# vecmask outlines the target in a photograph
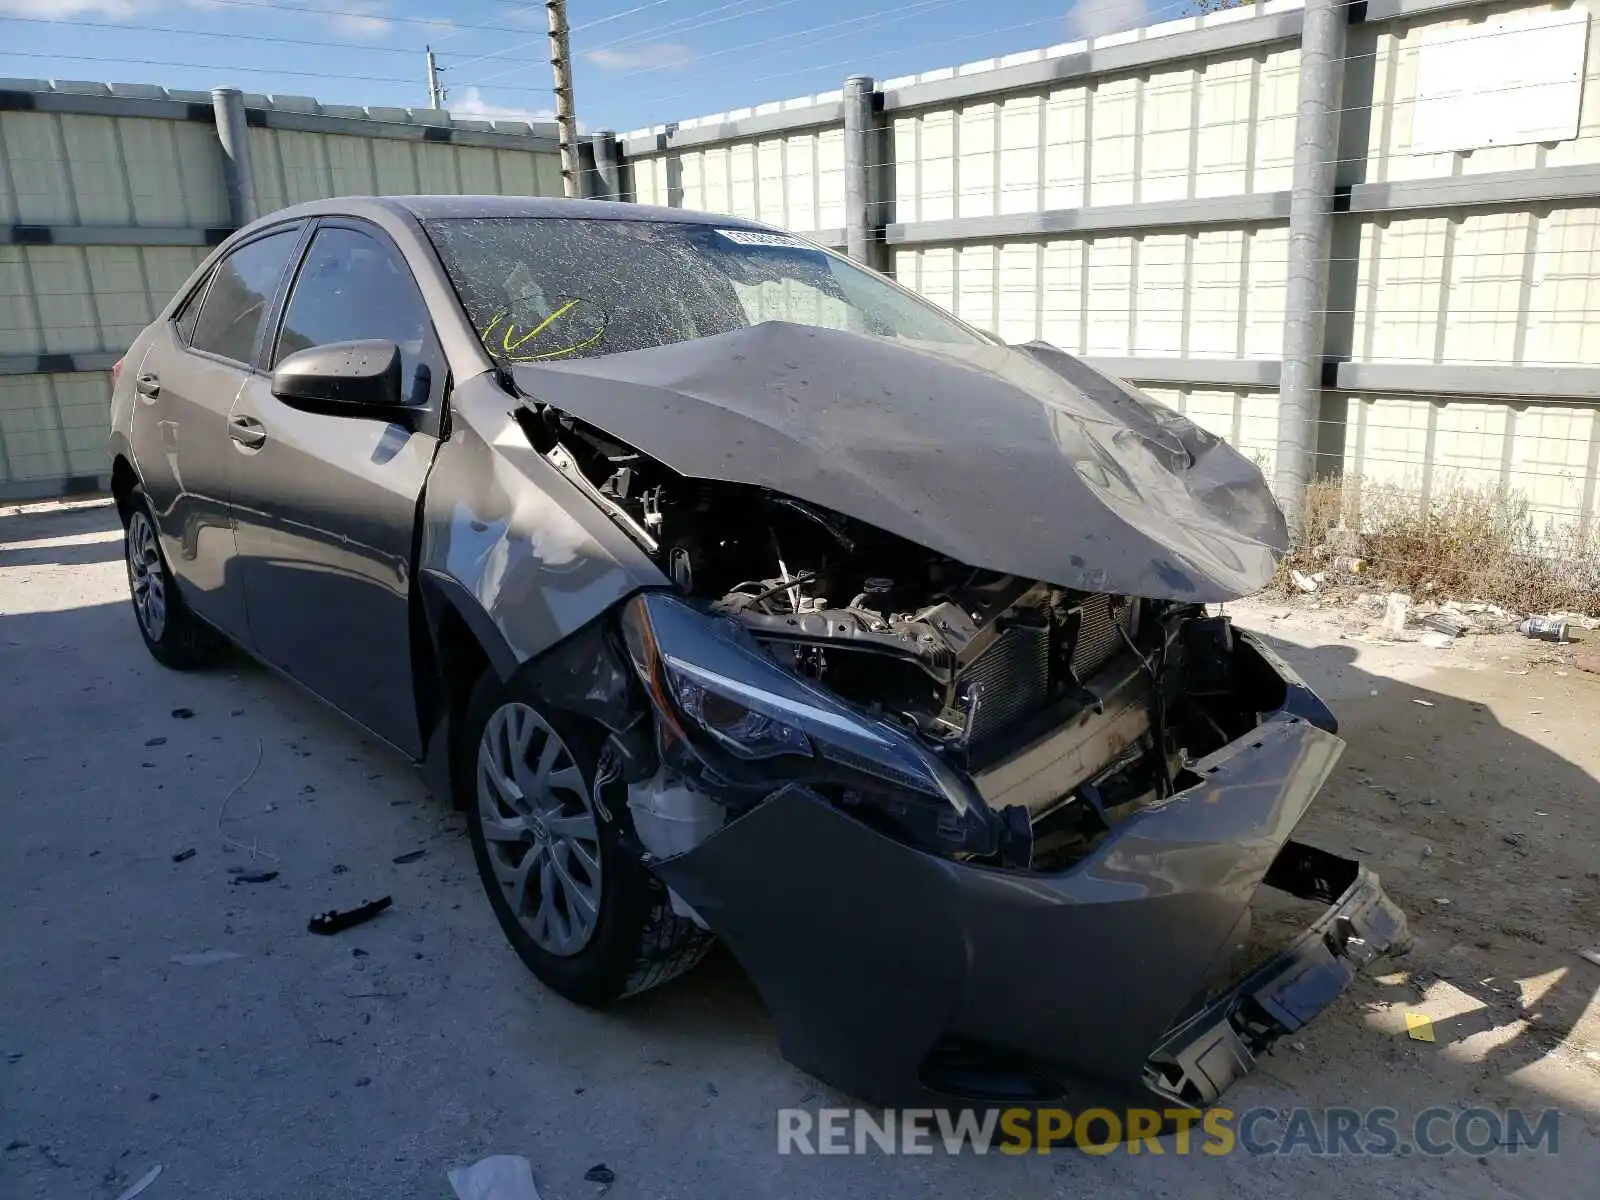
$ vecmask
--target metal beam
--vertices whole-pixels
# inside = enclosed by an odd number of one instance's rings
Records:
[[[1344,362],[1337,365],[1336,382],[1339,390],[1370,393],[1522,399],[1535,400],[1600,402],[1600,368],[1497,365],[1397,364]]]
[[[1496,0],[1368,0],[1362,22],[1369,25],[1393,20],[1421,17],[1460,9],[1485,7]]]
[[[940,106],[971,98],[987,98],[1048,88],[1064,82],[1120,72],[1144,69],[1169,62],[1234,53],[1244,49],[1297,41],[1302,33],[1302,13],[1291,11],[1072,53],[995,69],[889,89],[884,92],[884,111]]]
[[[1524,206],[1541,201],[1588,200],[1600,197],[1600,165],[1587,165],[1508,171],[1355,185],[1349,189],[1348,211],[1356,213],[1390,213],[1404,211],[1502,205]]]
[[[1119,357],[1081,356],[1083,361],[1102,373],[1133,382],[1186,386],[1190,385],[1248,389],[1275,389],[1279,384],[1280,365],[1277,360],[1209,359],[1189,357]]]
[[[0,376],[69,373],[107,372],[122,355],[119,351],[88,351],[85,352],[0,355]]]
[[[1255,194],[1055,210],[997,216],[892,224],[885,230],[888,244],[916,245],[1172,227],[1227,226],[1257,223],[1281,223],[1289,217],[1289,191],[1274,191]]]
[[[550,123],[533,124],[530,134],[470,129],[451,125],[408,122],[254,107],[246,109],[249,126],[337,135],[548,153],[558,153],[558,139]]]
[[[773,134],[794,132],[838,125],[842,127],[844,103],[840,100],[793,109],[744,117],[709,125],[683,129],[672,126],[662,133],[631,136],[622,140],[623,152],[628,159],[730,141],[744,140]]]
[[[231,227],[166,227],[46,225],[16,224],[0,226],[0,244],[34,245],[119,246],[195,246],[206,247],[218,245],[234,231]]]

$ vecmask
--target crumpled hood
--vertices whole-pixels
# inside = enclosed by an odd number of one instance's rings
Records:
[[[1054,347],[906,343],[829,329],[769,322],[712,337],[569,363],[516,365],[512,371],[518,389],[645,453],[685,476],[759,486],[842,513],[973,566],[1083,590],[1195,602],[1218,602],[1265,587],[1287,542],[1284,520],[1257,468],[1221,440],[1181,416]]]

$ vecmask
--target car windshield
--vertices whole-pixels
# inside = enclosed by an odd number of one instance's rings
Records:
[[[707,337],[771,321],[847,330],[889,338],[929,342],[981,344],[983,337],[940,310],[844,258],[789,234],[668,221],[559,218],[442,218],[424,222],[469,315],[491,356],[503,362],[558,361],[607,355]]]

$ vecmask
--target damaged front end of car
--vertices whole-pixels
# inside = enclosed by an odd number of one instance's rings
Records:
[[[1143,629],[1047,710],[1053,730],[967,748],[984,766],[970,772],[905,723],[851,703],[791,671],[746,627],[667,593],[644,593],[622,615],[628,654],[654,708],[660,763],[650,778],[623,786],[634,826],[679,903],[723,937],[764,994],[790,1060],[847,1092],[884,1103],[917,1101],[1038,1102],[1141,1084],[1170,1103],[1208,1105],[1278,1039],[1304,1026],[1376,955],[1405,948],[1405,918],[1359,865],[1293,841],[1290,836],[1343,749],[1327,710],[1286,666],[1225,618],[1174,608],[1142,615]],[[1236,967],[1248,941],[1251,899],[1262,884],[1329,907],[1295,944],[1243,976]]]
[[[1320,1013],[1374,957],[1407,948],[1406,918],[1361,865],[1295,841],[1292,835],[1344,749],[1332,713],[1285,662],[1204,604],[1272,568],[1271,520],[1246,537],[1239,514],[1262,514],[1260,474],[1173,414],[1132,441],[1118,431],[1145,419],[1144,401],[1121,426],[1086,409],[1059,438],[1079,478],[1099,449],[1113,445],[1122,464],[1148,451],[1189,493],[1147,479],[1148,499],[1236,515],[1174,513],[1195,555],[1122,568],[1111,530],[1058,538],[1094,556],[1021,544],[982,548],[984,567],[951,551],[977,543],[905,536],[938,500],[868,520],[869,500],[842,509],[762,480],[824,474],[809,462],[712,476],[684,449],[641,448],[624,410],[576,415],[582,392],[560,405],[530,402],[515,415],[533,448],[621,526],[664,576],[630,596],[550,670],[610,731],[596,789],[596,811],[625,827],[680,911],[718,934],[746,969],[771,1011],[787,1058],[840,1090],[877,1103],[1052,1103],[1071,1099],[1209,1105],[1275,1043]],[[1264,885],[1323,909],[1289,945],[1250,963],[1251,904]],[[1153,543],[1163,536],[1151,516],[1124,504],[1116,516]],[[517,380],[525,396],[561,394],[559,376],[528,373]],[[1016,563],[1061,561],[1048,582],[1018,572]],[[1205,552],[1218,564],[1208,583],[1191,567]],[[884,445],[906,460],[904,437],[879,433]]]

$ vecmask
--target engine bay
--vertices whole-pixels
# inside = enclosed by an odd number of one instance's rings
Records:
[[[910,731],[948,763],[968,773],[991,808],[1019,807],[1032,827],[1036,859],[1079,854],[1127,814],[1173,792],[1186,764],[1247,731],[1265,705],[1241,699],[1222,661],[1229,649],[1206,644],[1199,606],[1079,591],[967,566],[870,525],[765,489],[683,476],[547,406],[517,416],[535,447],[614,517],[687,598],[739,622],[775,661],[861,710]]]

